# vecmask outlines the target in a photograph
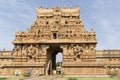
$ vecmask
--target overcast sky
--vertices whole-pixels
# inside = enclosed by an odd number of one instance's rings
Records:
[[[40,5],[41,6],[43,6],[43,8],[47,5],[50,9],[53,5],[54,6],[60,5],[62,8],[65,4],[69,8],[71,4],[74,8],[75,7],[78,5],[80,5],[80,17],[83,22],[85,26],[85,29],[89,31],[92,27],[96,32],[97,38],[98,39],[98,43],[96,47],[96,49],[120,49],[120,21],[120,0],[0,0],[0,50],[2,50],[4,48],[8,49],[6,50],[11,50],[13,49],[13,45],[12,42],[14,39],[14,35],[17,30],[21,30],[24,31],[29,28],[30,28],[31,23],[36,19],[36,7]]]

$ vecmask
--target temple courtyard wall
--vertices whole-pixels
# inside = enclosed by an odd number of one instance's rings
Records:
[[[111,72],[109,71],[115,71],[119,77],[120,75],[120,58],[119,60],[120,56],[119,57],[120,53],[120,50],[96,50],[96,60],[95,58],[97,65],[95,64],[89,64],[91,63],[85,64],[71,64],[71,63],[67,65],[62,65],[62,70],[65,74],[72,75],[107,75]],[[0,52],[0,75],[14,75],[17,73],[15,72],[20,72],[21,75],[25,73],[24,72],[28,71],[28,72],[32,71],[31,73],[35,75],[38,74],[36,75],[40,74],[38,75],[44,75],[45,73],[45,66],[43,65],[34,65],[34,64],[32,65],[28,64],[30,65],[25,65],[25,63],[16,62],[20,65],[15,65],[13,61],[14,61],[13,55],[13,51],[9,51],[3,50],[1,51]],[[110,55],[115,55],[113,56]]]

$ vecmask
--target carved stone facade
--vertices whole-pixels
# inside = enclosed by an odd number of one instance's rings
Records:
[[[17,31],[15,35],[15,38],[13,42],[14,46],[14,49],[12,53],[9,58],[11,60],[11,64],[1,64],[1,69],[0,71],[4,70],[6,71],[10,70],[12,72],[9,74],[13,74],[16,71],[20,72],[21,74],[25,71],[32,71],[32,74],[43,74],[49,75],[47,74],[52,74],[52,70],[56,70],[56,55],[58,52],[62,52],[62,71],[64,71],[66,75],[67,74],[79,74],[92,75],[90,74],[97,75],[106,75],[111,68],[117,68],[119,72],[119,60],[117,55],[115,58],[116,64],[109,64],[113,62],[113,61],[112,57],[108,54],[110,53],[104,54],[105,51],[96,51],[95,48],[97,43],[96,34],[94,30],[92,28],[90,31],[86,31],[83,23],[80,19],[80,8],[78,5],[76,8],[72,8],[72,7],[68,9],[65,7],[62,9],[58,6],[51,9],[46,8],[46,9],[41,8],[43,7],[37,7],[36,13],[37,15],[37,19],[32,23],[30,28],[25,31]],[[2,59],[3,58],[8,59],[1,55],[1,61]],[[116,54],[119,56],[120,52]],[[5,75],[8,72],[4,72]],[[1,53],[3,52],[5,51],[1,51]],[[117,51],[113,51],[114,53]],[[102,54],[97,54],[100,53]],[[111,60],[108,59],[110,58]],[[106,64],[104,63],[107,62]]]

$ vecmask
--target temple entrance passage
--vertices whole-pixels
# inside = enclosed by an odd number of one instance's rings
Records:
[[[59,47],[61,46],[52,45],[47,49],[46,60],[46,65],[45,74],[48,75],[52,75],[57,74],[56,60],[56,56],[58,53],[62,53],[63,52],[61,48]],[[60,56],[59,58],[61,58]]]

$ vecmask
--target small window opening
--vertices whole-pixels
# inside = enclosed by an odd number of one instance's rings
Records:
[[[59,12],[59,10],[56,10],[56,12]]]
[[[80,55],[77,55],[77,58],[80,58]]]
[[[59,21],[55,21],[56,24],[59,24]],[[56,19],[58,19],[57,17]]]
[[[66,22],[65,20],[65,24],[68,24],[67,20]]]
[[[57,38],[57,34],[55,33],[53,33],[53,39],[56,39]]]
[[[32,57],[33,56],[29,55],[29,59],[32,59]]]
[[[46,22],[46,24],[49,24],[49,22]]]

